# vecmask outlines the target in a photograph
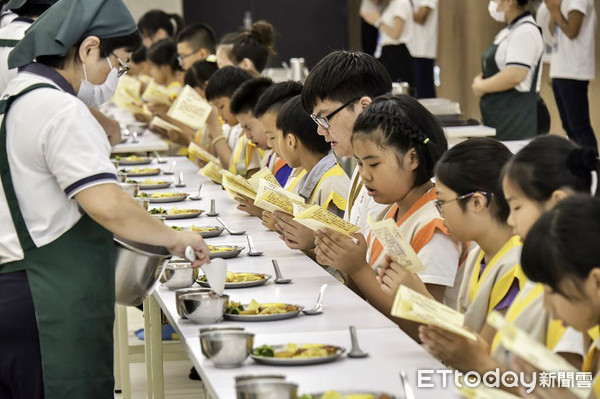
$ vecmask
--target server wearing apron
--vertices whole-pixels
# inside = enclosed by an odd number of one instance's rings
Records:
[[[490,0],[489,5],[490,16],[497,21],[509,24],[496,36],[493,43],[482,55],[482,74],[475,77],[472,88],[475,95],[481,97],[480,106],[484,124],[496,128],[496,139],[501,140],[520,140],[534,137],[537,130],[537,106],[543,42],[540,29],[527,9],[531,0]]]
[[[125,72],[131,52],[142,43],[135,23],[122,0],[60,0],[37,20],[9,56],[9,67],[20,69],[0,100],[0,251],[0,397],[14,399],[87,399],[113,397],[113,330],[115,295],[113,233],[127,239],[165,247],[181,256],[186,246],[191,245],[200,258],[196,265],[208,261],[208,247],[196,234],[176,232],[150,216],[116,184],[115,170],[109,160],[110,146],[103,130],[84,103],[96,103],[109,80]]]

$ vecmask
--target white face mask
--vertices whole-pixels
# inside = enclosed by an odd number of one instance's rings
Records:
[[[490,0],[490,1],[488,5],[488,10],[491,17],[498,22],[504,23],[506,22],[505,17],[505,12],[503,11],[497,11],[498,5],[495,0]]]
[[[84,80],[82,80],[77,95],[77,97],[83,101],[87,106],[94,107],[100,106],[110,100],[115,92],[119,81],[118,74],[118,68],[112,66],[108,57],[106,59],[111,69],[104,83],[100,85],[94,85],[88,81],[86,67],[83,63]]]

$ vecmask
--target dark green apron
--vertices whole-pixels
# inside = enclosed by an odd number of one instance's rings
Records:
[[[496,128],[496,139],[503,141],[533,138],[537,132],[537,104],[538,96],[536,92],[537,78],[541,61],[536,65],[533,81],[529,92],[520,92],[513,88],[507,91],[485,94],[480,101],[480,108],[484,125]],[[483,78],[486,79],[500,72],[495,60],[498,44],[493,44],[485,50],[482,59],[482,66]]]
[[[12,220],[25,255],[23,260],[0,265],[0,273],[26,271],[34,303],[41,349],[45,399],[79,399],[110,398],[114,397],[113,356],[113,331],[115,296],[114,268],[115,250],[112,234],[85,215],[68,231],[51,243],[37,248],[33,241],[23,218],[12,182],[7,153],[6,117],[4,117],[0,129],[0,170],[3,189],[6,196]],[[14,100],[28,92],[43,87],[56,88],[46,84],[36,84],[0,102],[0,114],[6,114]],[[19,134],[17,130],[9,134]]]

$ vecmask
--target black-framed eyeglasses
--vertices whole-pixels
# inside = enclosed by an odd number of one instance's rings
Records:
[[[179,64],[182,65],[184,60],[185,59],[193,55],[199,51],[200,49],[196,50],[195,50],[189,53],[184,55],[180,54],[178,54],[177,59]]]
[[[117,76],[119,78],[125,74],[130,70],[130,64],[122,60],[114,53],[114,52],[110,54],[112,55],[117,59],[119,64]]]
[[[492,193],[481,191],[473,191],[475,192],[468,193],[449,200],[444,200],[436,199],[435,201],[435,205],[439,213],[442,213],[442,206],[450,202],[459,201],[471,198],[472,197],[476,194],[478,193],[484,195],[488,200],[488,201],[486,205],[487,207],[489,205],[490,201],[494,194]]]
[[[360,99],[362,97],[355,97],[327,115],[323,117],[314,115],[315,114],[310,114],[310,116],[316,124],[326,129],[330,129],[330,125],[329,120],[338,113],[345,108],[354,102]]]

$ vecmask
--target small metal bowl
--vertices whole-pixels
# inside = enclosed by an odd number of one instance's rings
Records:
[[[118,183],[121,188],[122,189],[133,198],[137,197],[139,193],[139,187],[137,184],[131,183],[119,182],[121,183]]]
[[[179,316],[183,319],[187,319],[183,311],[183,303],[180,298],[183,295],[193,293],[207,293],[213,291],[209,288],[197,287],[192,287],[188,288],[184,288],[175,290],[176,306],[177,312]]]
[[[242,385],[247,382],[253,382],[264,381],[268,382],[273,381],[284,381],[286,377],[283,375],[270,374],[268,375],[243,375],[235,376],[236,385]]]
[[[255,381],[251,380],[247,380],[236,384],[236,389],[237,399],[298,399],[298,385],[293,383],[282,381],[284,380],[273,380],[269,381],[263,380],[259,380]]]
[[[144,133],[148,126],[148,124],[143,122],[136,122],[127,125],[127,129],[131,134],[135,132],[136,132],[138,136],[140,136]]]
[[[203,292],[191,293],[180,295],[181,309],[186,318],[197,324],[214,324],[222,320],[229,303],[229,296],[227,295],[218,296],[213,290],[208,292]]]
[[[212,361],[216,368],[231,368],[240,367],[243,361],[248,357],[252,350],[254,341],[254,334],[242,331],[230,330],[223,330],[219,331],[210,331],[202,333],[199,338],[203,354]]]
[[[169,289],[172,290],[191,287],[198,276],[198,267],[192,267],[190,263],[182,263],[168,262],[163,273],[160,280],[163,285]]]

